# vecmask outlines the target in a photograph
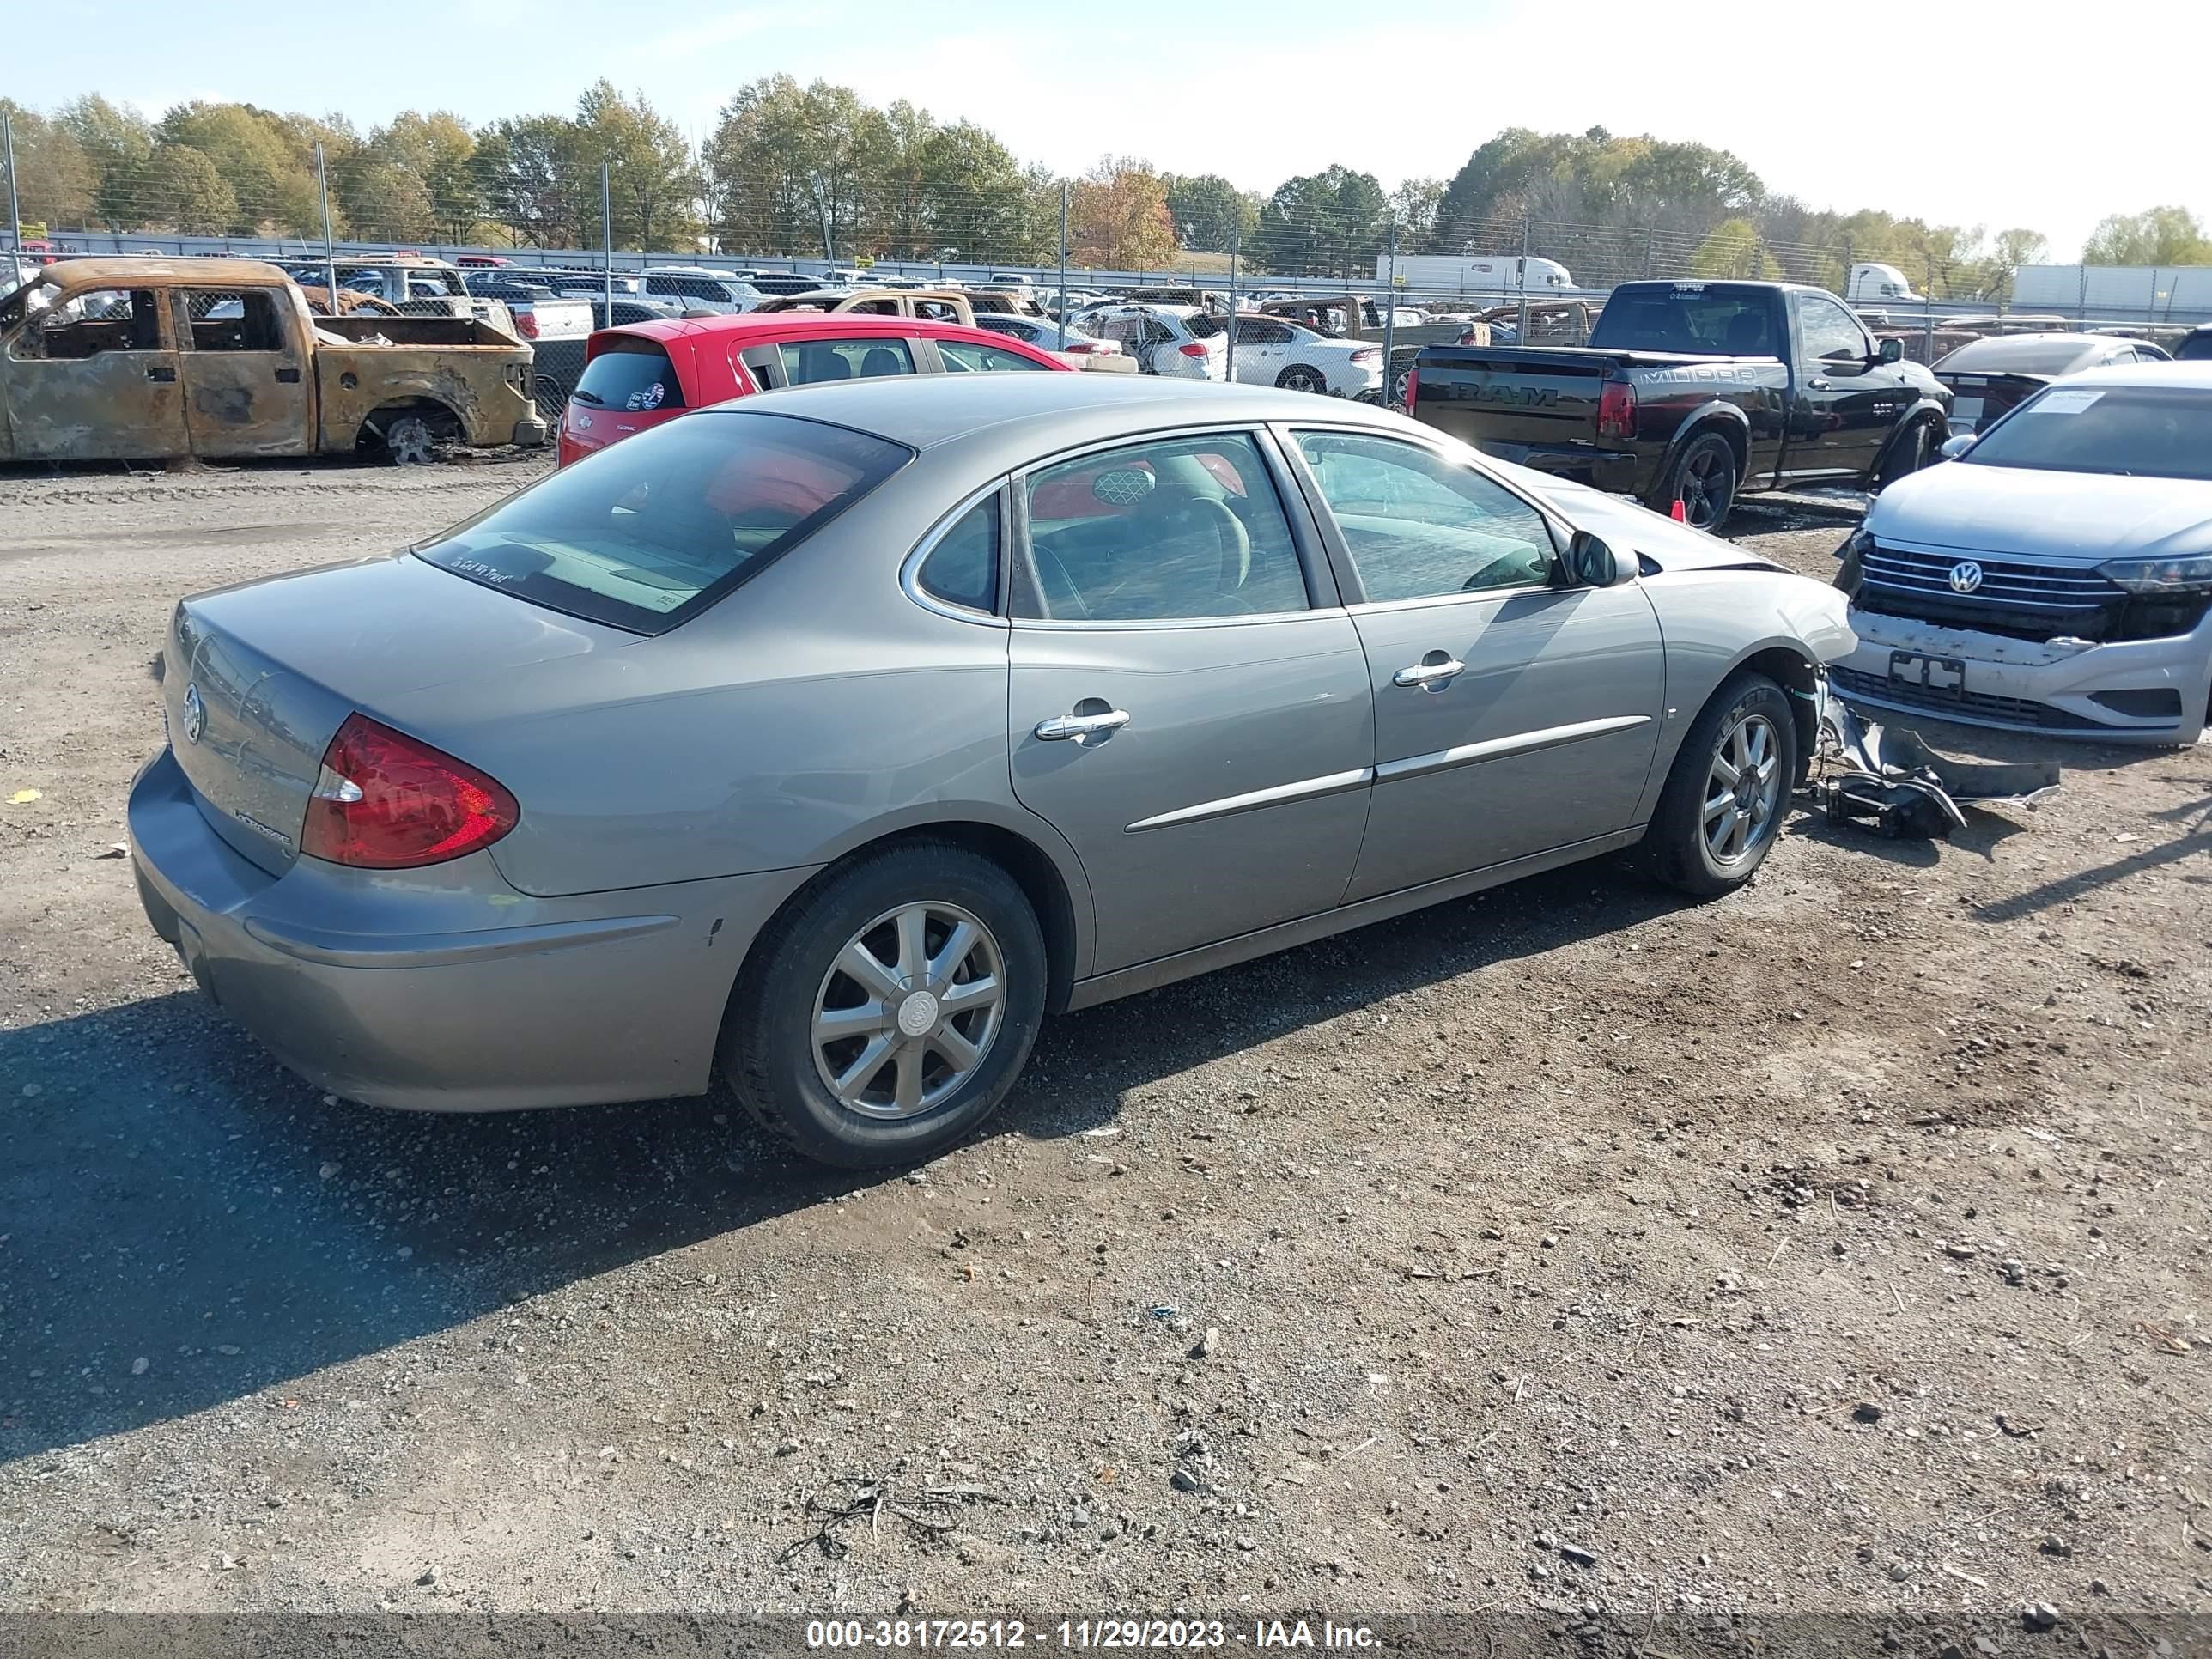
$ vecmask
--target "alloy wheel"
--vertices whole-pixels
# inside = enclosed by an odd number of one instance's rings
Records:
[[[386,432],[386,448],[393,463],[404,465],[429,465],[434,458],[434,439],[428,422],[417,416],[403,416],[392,422]]]
[[[1740,865],[1754,853],[1773,822],[1781,796],[1778,738],[1772,725],[1765,715],[1752,714],[1739,717],[1723,728],[1711,759],[1700,823],[1707,850],[1716,867],[1723,870]]]
[[[1729,512],[1733,493],[1732,464],[1724,447],[1708,444],[1690,456],[1683,470],[1680,492],[1687,523],[1698,529],[1715,530]]]
[[[957,1092],[981,1067],[1000,1034],[1006,1004],[1006,968],[999,943],[979,917],[955,904],[924,900],[884,912],[862,927],[841,948],[817,991],[811,1024],[811,1044],[820,1079],[841,1104],[857,1114],[879,1119],[904,1119],[932,1109]]]

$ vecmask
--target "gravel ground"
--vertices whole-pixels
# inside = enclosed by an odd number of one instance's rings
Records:
[[[2039,811],[1980,815],[1948,845],[1887,843],[1800,814],[1754,885],[1722,902],[1688,904],[1612,862],[1570,870],[1057,1023],[988,1137],[910,1176],[836,1177],[777,1156],[722,1098],[474,1119],[401,1116],[331,1103],[289,1076],[202,1000],[141,917],[118,842],[127,779],[159,737],[147,665],[177,593],[388,547],[474,510],[543,465],[505,460],[409,473],[342,468],[0,480],[0,1607],[19,1610],[578,1609],[1653,1608],[2203,1610],[2212,1571],[2206,1302],[2212,754],[2065,748],[2066,787]],[[1747,507],[1734,527],[1748,544],[1825,577],[1838,521]],[[1926,725],[1953,750],[2020,758],[2049,747]]]

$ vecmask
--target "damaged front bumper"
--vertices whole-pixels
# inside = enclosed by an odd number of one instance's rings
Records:
[[[1958,629],[1853,606],[1850,619],[1859,648],[1830,670],[1833,689],[1851,702],[1970,725],[2130,744],[2184,745],[2195,743],[2205,729],[2208,700],[2212,698],[2212,615],[2189,634],[2159,639],[2101,643],[2076,640],[2028,641]]]

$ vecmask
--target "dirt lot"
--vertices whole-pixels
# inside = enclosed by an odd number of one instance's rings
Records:
[[[1801,816],[1749,891],[1689,905],[1611,863],[1571,871],[1058,1023],[988,1138],[912,1176],[838,1179],[777,1157],[721,1099],[468,1120],[399,1116],[325,1103],[207,1006],[142,919],[118,843],[128,777],[160,738],[147,665],[179,592],[389,547],[475,509],[543,464],[496,461],[414,474],[335,468],[0,482],[0,1608],[1054,1609],[1879,1608],[2203,1609],[2212,1596],[2207,1106],[2212,969],[2212,755],[2069,748],[2065,789],[2041,810],[1982,817],[1948,846],[1887,844]],[[1825,578],[1840,525],[1747,510],[1735,527],[1750,544]],[[1924,726],[1954,750],[2021,757],[2036,747]]]

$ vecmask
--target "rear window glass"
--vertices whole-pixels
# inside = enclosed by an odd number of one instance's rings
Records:
[[[589,407],[631,411],[682,409],[685,406],[680,382],[665,349],[654,342],[639,339],[612,341],[587,363],[571,399]]]
[[[643,634],[659,634],[691,617],[815,533],[911,459],[912,451],[880,438],[801,418],[732,410],[709,410],[659,426],[568,467],[414,551],[428,562],[534,604]]]
[[[2030,469],[2212,481],[2212,447],[2204,435],[2212,429],[2212,393],[2182,388],[2080,388],[2060,385],[2046,389],[1989,430],[1963,459],[1976,464]]]
[[[1777,347],[1771,291],[1735,289],[1691,283],[1670,289],[1640,289],[1616,291],[1605,306],[1589,343],[1595,348],[1736,356],[1774,356]]]

